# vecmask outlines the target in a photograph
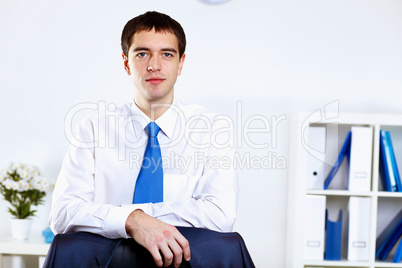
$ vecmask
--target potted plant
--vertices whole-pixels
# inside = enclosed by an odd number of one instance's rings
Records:
[[[32,222],[30,217],[34,216],[36,212],[32,206],[37,206],[43,203],[46,192],[49,188],[49,184],[45,178],[40,173],[37,167],[30,166],[23,164],[16,164],[12,163],[9,167],[0,171],[0,192],[3,196],[5,200],[9,202],[11,206],[7,209],[13,217],[11,224],[12,235],[16,239],[21,240],[28,239]]]

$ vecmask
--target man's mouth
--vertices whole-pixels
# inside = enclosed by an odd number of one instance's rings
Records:
[[[151,77],[153,78],[146,79],[146,81],[154,85],[162,83],[165,79],[157,77]]]

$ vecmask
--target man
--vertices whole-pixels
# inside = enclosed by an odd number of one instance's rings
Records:
[[[54,191],[49,225],[55,233],[64,233],[82,231],[98,234],[108,238],[132,238],[149,251],[158,267],[173,265],[177,268],[183,260],[190,261],[191,255],[188,241],[174,226],[189,226],[221,231],[231,231],[235,220],[238,194],[236,174],[234,167],[234,142],[231,122],[224,117],[215,115],[198,106],[184,105],[174,98],[174,85],[183,68],[186,42],[185,35],[181,25],[166,15],[156,12],[148,12],[129,21],[124,28],[122,35],[122,44],[124,69],[134,82],[134,101],[104,115],[95,114],[85,119],[78,125],[74,142],[67,153]],[[159,196],[152,199],[147,198],[159,192]]]

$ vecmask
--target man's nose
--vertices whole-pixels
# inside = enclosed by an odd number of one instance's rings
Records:
[[[160,59],[158,55],[152,55],[149,61],[147,70],[151,72],[156,72],[161,70],[161,64]]]

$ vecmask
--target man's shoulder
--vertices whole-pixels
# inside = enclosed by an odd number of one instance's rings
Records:
[[[132,103],[128,103],[118,106],[111,107],[110,111],[110,115],[121,116],[130,116],[132,113]]]
[[[201,105],[197,104],[185,104],[181,102],[177,101],[176,104],[180,110],[181,116],[179,116],[179,120],[183,120],[185,122],[184,125],[190,129],[195,129],[199,128],[202,129],[206,129],[205,134],[209,133],[208,128],[211,132],[224,129],[228,132],[234,131],[234,123],[231,117],[225,114],[222,114],[207,108]]]
[[[187,104],[183,102],[179,100],[175,102],[175,105],[183,115],[187,119],[192,117],[197,116],[207,117],[212,119],[213,117],[218,116],[218,114],[207,108],[201,105],[197,104]]]
[[[102,122],[107,122],[113,118],[113,122],[117,121],[116,117],[120,117],[124,118],[131,115],[131,105],[132,104],[128,103],[118,106],[114,103],[98,102],[96,106],[91,107],[91,112],[90,112],[79,120],[78,125],[84,126],[87,125],[98,126]]]

